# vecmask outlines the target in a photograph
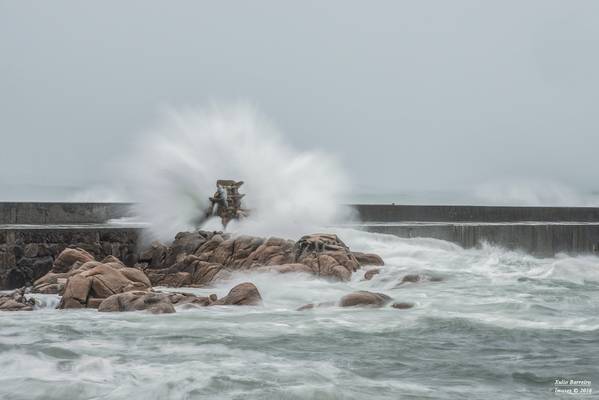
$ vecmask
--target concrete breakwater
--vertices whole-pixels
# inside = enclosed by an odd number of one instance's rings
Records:
[[[389,234],[405,238],[427,237],[453,242],[465,248],[475,247],[484,242],[514,250],[521,250],[540,257],[549,257],[561,252],[570,254],[595,253],[599,250],[599,223],[540,223],[413,223],[381,224],[366,224],[356,225],[361,229],[370,232]]]
[[[532,221],[541,222],[599,222],[599,207],[534,207],[504,206],[479,206],[457,205],[416,205],[372,204],[349,205],[355,209],[362,222],[457,222],[502,223]]]
[[[484,242],[515,250],[521,250],[537,256],[551,256],[561,252],[576,254],[597,252],[599,248],[599,208],[589,207],[519,207],[497,206],[438,206],[416,205],[353,205],[361,222],[357,227],[370,232],[384,233],[406,238],[425,237],[450,241],[466,248],[474,247]]]
[[[350,226],[367,231],[390,234],[405,238],[426,237],[450,241],[466,248],[473,247],[485,242],[511,249],[519,249],[538,256],[551,256],[559,252],[575,254],[596,252],[599,248],[599,208],[541,207],[423,206],[382,205],[353,205],[360,221]],[[124,203],[0,203],[0,289],[13,288],[28,284],[48,271],[57,255],[66,247],[80,247],[88,251],[98,258],[113,255],[132,265],[138,260],[142,228],[105,224],[109,220],[130,216],[130,204]]]
[[[499,223],[531,221],[544,222],[599,222],[599,207],[535,207],[489,206],[402,205],[386,204],[352,204],[348,206],[355,209],[360,221],[367,223],[372,222],[474,222]],[[36,225],[51,224],[79,224],[104,223],[108,220],[131,216],[131,209],[132,203],[74,203],[34,202],[0,202],[0,225],[15,224],[32,224]]]
[[[0,202],[0,225],[25,224],[39,225],[50,224],[81,224],[104,223],[108,220],[130,216],[131,203],[67,203],[45,202]]]

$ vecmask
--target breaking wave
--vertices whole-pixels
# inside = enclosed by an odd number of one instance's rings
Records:
[[[247,194],[244,206],[252,210],[250,218],[231,227],[235,232],[293,237],[319,226],[327,225],[339,216],[340,197],[347,188],[348,181],[339,163],[329,155],[316,151],[298,151],[284,142],[283,137],[267,119],[247,104],[222,107],[214,106],[203,109],[172,110],[167,112],[161,126],[145,135],[136,156],[127,163],[128,176],[139,204],[135,210],[140,218],[151,225],[151,230],[158,239],[171,239],[179,231],[190,229],[209,205],[208,197],[214,194],[216,179],[231,179],[244,181],[241,192]],[[217,221],[209,221],[203,225],[205,229],[222,229]]]

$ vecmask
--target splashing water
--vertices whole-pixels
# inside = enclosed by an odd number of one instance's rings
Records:
[[[275,235],[293,237],[319,226],[331,223],[339,214],[340,197],[347,187],[348,180],[336,160],[320,152],[299,152],[284,143],[279,132],[250,106],[237,105],[226,107],[213,107],[206,109],[168,112],[161,128],[147,134],[137,156],[128,163],[128,170],[139,204],[135,209],[140,218],[149,223],[155,236],[161,239],[171,239],[179,231],[193,228],[193,223],[209,205],[208,199],[214,192],[216,179],[244,180],[243,192],[247,194],[244,206],[252,210],[250,218],[232,225],[229,230],[260,235]],[[204,229],[222,229],[217,221],[208,221]]]

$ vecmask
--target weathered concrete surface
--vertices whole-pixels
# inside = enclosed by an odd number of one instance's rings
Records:
[[[432,222],[511,222],[532,221],[555,222],[559,221],[578,222],[599,222],[599,208],[589,207],[519,207],[497,206],[392,205],[382,204],[357,204],[351,206],[357,211],[360,221],[377,222],[405,222],[409,221]],[[110,219],[125,217],[130,215],[131,203],[58,203],[0,202],[0,224],[58,224],[81,223],[103,223]]]
[[[0,202],[0,225],[5,224],[59,224],[82,223],[103,223],[111,219],[125,217],[130,215],[131,204],[127,203],[52,203],[40,202],[36,203],[28,202]]]
[[[73,227],[58,227],[28,228],[4,226],[0,231],[0,289],[10,289],[28,285],[48,272],[52,266],[56,257],[67,247],[78,247],[87,251],[98,259],[112,255],[122,260],[128,265],[133,265],[137,260],[137,246],[140,229],[132,228],[120,228],[89,226]]]
[[[447,206],[363,204],[353,206],[362,222],[360,229],[372,232],[391,234],[407,238],[423,237],[440,239],[456,243],[466,248],[474,247],[485,242],[511,249],[519,249],[538,256],[551,256],[559,252],[572,253],[591,253],[599,251],[599,208],[589,207],[519,207],[497,206]]]
[[[572,222],[599,222],[599,208],[591,207],[519,207],[497,206],[459,206],[397,205],[375,204],[360,204],[358,205],[351,205],[356,211],[361,221],[368,222],[411,222],[415,221],[424,222],[520,222],[524,221],[555,222],[563,221]]]
[[[515,250],[522,250],[538,256],[551,256],[560,252],[573,254],[582,253],[596,253],[599,249],[599,223],[504,223],[490,224],[466,223],[462,224],[432,223],[405,223],[401,224],[363,224],[359,228],[371,232],[390,234],[406,238],[414,238],[418,237],[433,238],[449,241],[466,248],[474,247],[484,242]]]

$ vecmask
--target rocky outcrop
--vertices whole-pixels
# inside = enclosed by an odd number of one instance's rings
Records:
[[[171,313],[175,313],[175,309],[169,295],[162,293],[142,291],[131,291],[112,295],[102,301],[98,307],[98,311],[103,312],[114,312],[137,311],[145,310],[154,314]]]
[[[0,294],[0,311],[32,311],[35,304],[35,300],[26,298],[24,289],[18,289],[11,293],[5,294]]]
[[[261,296],[256,286],[248,282],[237,285],[226,296],[219,300],[215,294],[205,297],[184,293],[163,293],[154,291],[150,280],[141,269],[127,267],[115,257],[107,256],[101,261],[96,261],[80,249],[67,249],[57,258],[62,260],[57,270],[62,272],[50,272],[35,282],[34,291],[41,293],[57,293],[62,295],[58,308],[64,309],[77,308],[97,308],[101,311],[127,311],[146,310],[153,313],[167,313],[174,312],[174,305],[210,306],[215,305],[256,305],[262,302]],[[197,256],[190,255],[179,261],[176,266],[186,265],[189,270],[165,274],[163,279],[169,279],[178,285],[186,284],[189,279],[201,280],[197,273],[211,274],[210,269],[213,264],[198,260]]]
[[[212,294],[207,297],[197,296],[189,293],[185,293],[169,292],[168,295],[170,300],[173,305],[178,306],[186,305],[193,306],[208,306],[214,303],[217,299],[216,294]]]
[[[63,295],[58,308],[97,308],[103,300],[115,294],[136,290],[147,290],[151,288],[151,284],[147,276],[139,269],[126,267],[123,263],[111,255],[100,262],[96,261],[86,251],[79,249],[65,249],[57,258],[60,262],[55,269],[34,283],[34,291],[41,293],[57,293]]]
[[[346,295],[341,298],[339,302],[339,306],[344,307],[352,307],[356,306],[367,307],[381,307],[387,304],[392,301],[392,298],[382,293],[377,293],[366,291],[358,291]]]
[[[80,248],[67,248],[61,252],[54,262],[52,267],[51,272],[56,273],[62,273],[69,272],[73,267],[77,263],[83,264],[89,261],[94,261],[94,257],[86,251]]]
[[[333,277],[338,279],[347,281],[351,278],[351,274],[357,270],[360,266],[356,258],[346,245],[336,235],[330,234],[315,234],[302,237],[294,246],[294,251],[295,261],[306,265],[312,269],[313,273],[320,276]]]
[[[241,235],[236,236],[219,232],[207,232],[201,231],[179,233],[170,247],[166,251],[163,245],[155,243],[139,258],[145,262],[145,270],[153,285],[172,286],[203,286],[233,271],[243,270],[274,271],[282,273],[293,272],[301,272],[338,280],[349,280],[352,274],[360,267],[360,263],[354,254],[335,234],[320,234],[306,235],[296,242],[279,238],[264,238]],[[373,263],[383,262],[378,256],[358,253],[361,259]],[[162,268],[158,268],[159,260],[164,260]]]
[[[164,313],[176,313],[175,306],[192,306],[201,307],[221,305],[260,305],[262,301],[261,295],[255,285],[249,282],[245,282],[234,287],[229,291],[228,295],[219,300],[216,295],[213,294],[207,297],[198,296],[187,293],[168,293],[149,291],[130,291],[113,295],[103,300],[98,307],[98,311],[106,312],[146,311],[157,314]]]

